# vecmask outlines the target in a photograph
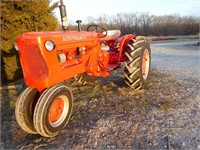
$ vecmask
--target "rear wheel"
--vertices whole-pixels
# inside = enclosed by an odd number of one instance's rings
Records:
[[[37,132],[41,135],[47,137],[53,137],[55,136],[65,127],[69,120],[71,116],[73,104],[73,98],[71,90],[67,87],[63,85],[56,85],[46,90],[44,94],[43,93],[39,99],[34,112],[34,125]]]
[[[16,120],[20,127],[25,131],[29,133],[36,134],[38,134],[37,133],[33,124],[33,114],[35,107],[35,106],[40,95],[37,89],[32,88],[28,87],[21,94],[17,100],[16,104],[15,111]]]
[[[148,41],[147,41],[145,37],[136,37],[135,39],[131,40],[127,46],[127,48],[125,54],[127,58],[125,62],[124,61],[125,69],[124,71],[125,75],[125,81],[128,86],[135,90],[140,90],[146,88],[148,83],[149,76],[151,64],[151,54],[150,45]]]

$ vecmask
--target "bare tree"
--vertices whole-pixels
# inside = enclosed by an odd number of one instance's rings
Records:
[[[129,13],[119,13],[115,15],[108,15],[104,14],[97,17],[89,17],[85,20],[83,25],[84,27],[88,25],[89,24],[98,24],[102,26],[107,29],[117,29],[121,30],[122,34],[123,35],[131,33],[138,35],[153,36],[183,35],[194,35],[199,33],[199,29],[200,19],[199,17],[187,16],[180,16],[177,14],[168,15],[160,16],[152,15],[148,12],[131,12]]]

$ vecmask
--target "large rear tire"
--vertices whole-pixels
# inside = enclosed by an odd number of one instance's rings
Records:
[[[124,71],[125,77],[125,83],[130,87],[135,90],[141,90],[147,87],[148,82],[149,78],[150,69],[151,65],[151,51],[149,41],[144,37],[136,37],[136,38],[130,41],[125,52],[125,54],[127,58],[125,62],[124,63],[125,67]]]
[[[31,88],[32,87],[27,87],[21,94],[17,100],[16,104],[15,111],[16,120],[19,126],[25,131],[32,134],[38,134],[35,129],[34,125],[33,124],[33,114],[35,107],[35,106],[40,95],[37,89]]]
[[[55,136],[65,127],[69,120],[71,116],[73,105],[73,97],[72,93],[70,89],[64,85],[59,84],[49,88],[41,95],[35,108],[34,115],[34,125],[37,132],[41,135],[45,137],[53,137]]]

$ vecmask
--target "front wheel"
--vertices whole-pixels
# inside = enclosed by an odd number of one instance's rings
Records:
[[[16,105],[15,112],[16,120],[18,124],[24,131],[29,132],[27,133],[37,134],[37,133],[33,124],[33,114],[37,101],[40,96],[39,92],[35,89],[30,87],[27,87],[21,94],[17,100]]]
[[[135,90],[140,90],[146,88],[148,83],[150,70],[151,64],[151,52],[150,45],[148,41],[145,37],[136,37],[136,38],[130,41],[125,52],[126,57],[126,61],[124,63],[125,67],[124,71],[125,77],[125,81],[128,86]]]
[[[73,105],[73,97],[72,93],[70,89],[64,85],[59,84],[48,89],[41,95],[35,108],[33,121],[34,119],[34,125],[37,132],[41,135],[47,137],[53,137],[55,136],[65,127],[69,120],[71,116]]]

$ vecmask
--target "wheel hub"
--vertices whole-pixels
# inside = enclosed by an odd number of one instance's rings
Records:
[[[61,116],[63,112],[64,104],[63,100],[61,98],[57,98],[53,103],[51,106],[49,114],[49,118],[50,122],[56,122]]]
[[[149,65],[150,57],[149,59],[150,55],[149,57],[149,52],[146,48],[143,54],[142,63],[142,73],[144,81],[148,76],[149,72]]]

